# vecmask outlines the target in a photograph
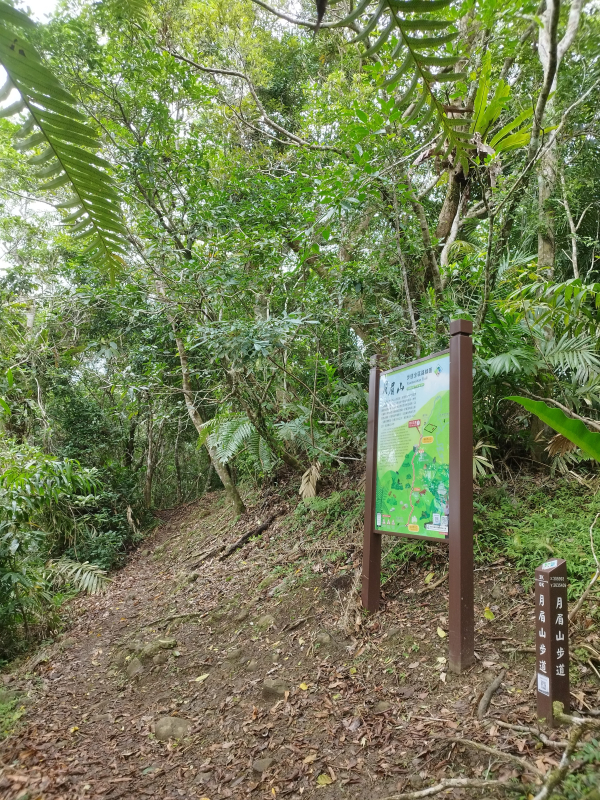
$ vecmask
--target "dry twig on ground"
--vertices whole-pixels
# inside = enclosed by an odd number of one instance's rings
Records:
[[[507,752],[483,744],[472,740],[459,738],[448,738],[446,741],[468,746],[482,751],[501,759],[510,761],[518,765],[526,771],[536,775],[538,777],[543,778],[545,773],[536,766],[524,759]]]

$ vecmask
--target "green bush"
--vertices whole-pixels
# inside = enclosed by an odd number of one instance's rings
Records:
[[[82,589],[92,593],[102,588],[105,580],[103,570],[96,565],[69,558],[69,550],[75,548],[81,532],[88,531],[89,511],[94,508],[96,493],[100,488],[95,470],[83,469],[76,461],[54,459],[34,448],[4,437],[0,442],[0,659],[12,655],[28,639],[45,634],[58,625],[56,590],[65,585],[74,590]]]
[[[567,560],[570,596],[578,596],[587,585],[596,567],[591,553],[589,529],[600,509],[600,497],[585,487],[565,480],[547,481],[541,485],[533,479],[521,479],[515,491],[508,492],[505,487],[491,487],[481,492],[475,504],[476,558],[483,563],[501,555],[507,556],[513,565],[527,574],[529,582],[533,582],[535,568],[550,558],[563,558]],[[596,551],[600,550],[600,524],[596,529]]]

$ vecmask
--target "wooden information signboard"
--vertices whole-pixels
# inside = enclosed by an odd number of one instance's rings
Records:
[[[546,720],[548,724],[554,725],[553,702],[560,701],[564,706],[564,711],[568,714],[570,700],[567,589],[567,576],[566,561],[562,559],[554,559],[539,566],[535,572],[536,596],[537,717]]]
[[[450,325],[450,349],[382,373],[374,360],[370,374],[362,590],[363,607],[373,612],[379,608],[381,557],[381,535],[404,536],[449,543],[450,555],[449,641],[450,669],[458,673],[474,662],[472,453],[472,323],[467,320],[453,320]]]

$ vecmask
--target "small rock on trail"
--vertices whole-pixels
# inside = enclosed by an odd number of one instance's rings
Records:
[[[174,649],[177,645],[177,640],[164,638],[152,641],[144,646],[140,654],[140,659],[150,659],[157,655],[160,651],[165,650]]]
[[[155,724],[155,728],[154,733],[156,738],[160,741],[167,741],[170,739],[180,739],[185,737],[191,730],[191,723],[184,719],[176,717],[161,717]]]
[[[263,698],[267,700],[277,700],[283,698],[289,689],[288,685],[281,678],[265,678],[263,685],[263,691],[262,689]]]
[[[261,773],[265,772],[272,767],[275,762],[274,758],[265,757],[267,758],[258,759],[253,762],[252,767],[253,771],[257,773]]]
[[[136,657],[129,662],[126,671],[127,676],[131,679],[133,679],[143,673],[144,669],[141,661]]]
[[[258,619],[255,624],[259,629],[265,630],[269,628],[273,625],[275,621],[273,616],[269,614],[265,614]]]

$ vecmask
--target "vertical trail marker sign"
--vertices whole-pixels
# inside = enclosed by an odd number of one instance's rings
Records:
[[[553,703],[558,700],[563,704],[565,713],[569,713],[570,701],[569,670],[569,650],[566,561],[562,559],[554,559],[543,564],[535,571],[536,621],[537,714],[539,719],[545,719],[549,725],[554,726]]]
[[[472,323],[467,320],[453,320],[450,325],[450,349],[384,372],[378,370],[375,358],[370,371],[362,590],[363,606],[372,613],[379,608],[381,561],[381,536],[385,535],[448,542],[450,551],[449,649],[451,670],[459,673],[474,662],[473,564],[472,425]]]

